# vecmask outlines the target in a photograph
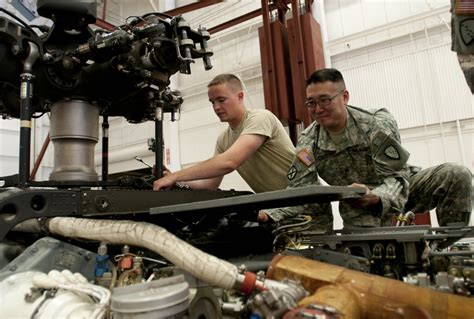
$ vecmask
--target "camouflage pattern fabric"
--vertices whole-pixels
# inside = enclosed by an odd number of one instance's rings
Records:
[[[319,176],[330,185],[337,186],[347,186],[353,183],[365,184],[377,195],[381,198],[382,208],[378,211],[372,211],[365,209],[356,209],[346,202],[340,202],[339,210],[344,221],[345,227],[367,227],[379,226],[391,218],[392,214],[402,211],[405,204],[408,199],[408,179],[410,175],[410,170],[407,164],[408,152],[402,148],[396,122],[391,114],[385,109],[370,111],[351,106],[347,106],[348,117],[346,129],[340,143],[336,144],[319,124],[314,122],[301,134],[296,149],[297,155],[288,172],[289,188],[321,184]],[[266,211],[272,220],[277,222],[301,214],[306,214],[312,216],[314,226],[319,228],[324,227],[332,229],[332,215],[329,203],[324,204],[309,204],[302,206],[271,209]]]
[[[464,74],[467,83],[470,89],[472,94],[474,94],[474,55],[470,55],[458,53],[457,55],[460,66]]]
[[[406,211],[412,210],[415,213],[421,213],[432,209],[436,207],[437,218],[440,225],[444,226],[450,223],[461,222],[468,223],[471,210],[471,194],[472,190],[471,177],[472,175],[469,169],[463,166],[449,163],[445,163],[434,167],[423,170],[413,175],[410,179],[410,190],[408,202],[405,207]]]
[[[466,79],[467,83],[470,88],[472,93],[474,94],[474,7],[471,0],[451,0],[451,25],[452,51],[458,52],[458,60]]]

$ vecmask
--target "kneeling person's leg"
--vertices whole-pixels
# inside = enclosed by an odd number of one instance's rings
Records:
[[[471,192],[472,186],[471,181],[472,175],[469,169],[460,165],[447,163],[420,171],[410,179],[410,187],[409,198],[405,208],[414,212],[419,213],[436,208],[439,225],[443,226],[451,223],[460,222],[469,223],[471,208]]]

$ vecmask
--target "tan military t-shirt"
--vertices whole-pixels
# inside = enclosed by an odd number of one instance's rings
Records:
[[[248,109],[243,121],[239,127],[234,130],[230,127],[220,134],[216,143],[216,153],[222,153],[231,147],[240,135],[250,134],[254,134],[266,136],[266,140],[253,155],[238,168],[237,171],[252,189],[255,193],[285,189],[288,183],[287,173],[295,155],[295,148],[291,141],[282,124],[274,114],[267,110]]]

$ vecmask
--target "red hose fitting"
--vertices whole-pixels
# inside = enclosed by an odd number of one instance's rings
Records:
[[[249,295],[254,291],[257,278],[256,274],[251,272],[245,272],[243,281],[240,288],[240,292],[246,295]]]

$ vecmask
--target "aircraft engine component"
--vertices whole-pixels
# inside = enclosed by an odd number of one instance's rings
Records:
[[[189,310],[189,284],[184,280],[184,276],[180,275],[144,283],[140,283],[122,287],[118,287],[113,290],[110,307],[114,315],[114,318],[120,319],[135,318],[186,318]]]
[[[132,124],[157,119],[157,133],[161,131],[162,113],[170,112],[174,120],[183,100],[178,92],[169,90],[170,77],[177,72],[191,74],[191,63],[202,57],[205,70],[212,68],[210,57],[213,53],[206,43],[210,36],[203,26],[194,31],[182,16],[174,17],[161,13],[152,13],[126,20],[126,24],[112,31],[98,29],[94,30],[88,26],[96,21],[96,0],[74,1],[38,0],[38,14],[53,20],[53,27],[31,27],[19,19],[15,21],[0,15],[0,114],[4,117],[16,117],[21,119],[20,144],[20,184],[23,189],[29,186],[27,180],[29,175],[31,120],[51,111],[51,138],[55,147],[54,168],[50,176],[50,181],[98,181],[98,176],[94,169],[94,147],[98,139],[98,120],[100,115],[104,117],[105,127],[109,116],[123,116]]]
[[[28,305],[22,308],[30,318],[33,310],[39,308],[38,318],[43,318],[42,313],[50,314],[59,305],[67,300],[68,305],[60,308],[64,317],[71,308],[89,312],[85,317],[94,317],[93,313],[100,311],[115,318],[141,317],[206,318],[241,318],[245,317],[262,318],[299,318],[303,317],[336,318],[342,316],[350,318],[466,318],[474,312],[474,299],[428,288],[421,288],[404,282],[291,255],[276,255],[266,272],[249,273],[242,258],[237,264],[222,260],[199,250],[173,236],[161,227],[141,222],[105,220],[94,220],[56,217],[44,223],[51,235],[68,236],[69,240],[80,239],[81,245],[91,244],[97,247],[97,254],[50,238],[41,239],[0,270],[0,293],[5,285],[9,287],[0,301],[16,299],[16,304],[28,302],[23,297],[36,282],[32,279],[21,285],[17,284],[22,276],[35,268],[45,273],[49,272],[57,283],[62,276],[68,280],[77,261],[83,259],[81,270],[89,279],[92,273],[95,285],[89,291],[97,291],[96,287],[111,291],[110,303],[106,305],[105,310],[98,305],[102,299],[96,297],[94,302],[71,298],[59,286],[42,279],[43,288],[35,293],[36,298],[50,300],[40,307]],[[419,274],[418,280],[427,280],[425,275]],[[7,314],[18,314],[9,307]],[[117,245],[122,245],[121,253],[117,251]],[[60,277],[57,270],[65,269]],[[62,251],[59,246],[71,252]]]
[[[11,276],[0,282],[0,293],[2,297],[0,301],[2,312],[2,317],[9,318],[36,318],[41,319],[80,318],[93,318],[98,319],[103,317],[110,302],[110,291],[106,288],[88,283],[87,279],[79,273],[71,273],[68,269],[61,272],[57,270],[51,270],[47,276],[45,273],[35,271],[25,272],[21,272]]]
[[[63,100],[82,100],[96,105],[110,116],[122,116],[135,123],[154,119],[154,99],[164,91],[170,82],[170,76],[177,72],[191,74],[190,64],[196,59],[202,58],[206,69],[212,68],[209,58],[213,54],[206,44],[210,36],[204,27],[194,31],[181,16],[173,17],[160,13],[153,13],[127,20],[127,24],[117,27],[115,31],[97,30],[93,31],[88,25],[95,22],[96,2],[91,0],[62,2],[53,0],[38,0],[38,14],[53,20],[55,26],[36,31],[27,25],[20,24],[4,16],[0,16],[0,64],[2,71],[0,75],[0,113],[7,116],[20,117],[20,94],[25,93],[20,85],[20,75],[27,69],[31,74],[29,79],[35,90],[28,93],[32,99],[32,113],[42,113],[50,111],[50,106],[55,102]]]
[[[82,101],[72,101],[58,101],[51,106],[51,140],[54,145],[54,169],[50,176],[50,180],[56,180],[60,181],[69,180],[85,180],[83,181],[97,180],[98,176],[95,170],[94,159],[94,149],[99,137],[99,107]]]
[[[462,296],[441,292],[435,290],[408,285],[399,281],[356,271],[296,256],[282,256],[275,258],[270,267],[267,276],[274,280],[281,280],[286,279],[299,280],[302,284],[312,295],[300,301],[299,306],[305,307],[314,302],[332,307],[340,314],[348,318],[465,318],[471,316],[474,312],[474,300]]]

